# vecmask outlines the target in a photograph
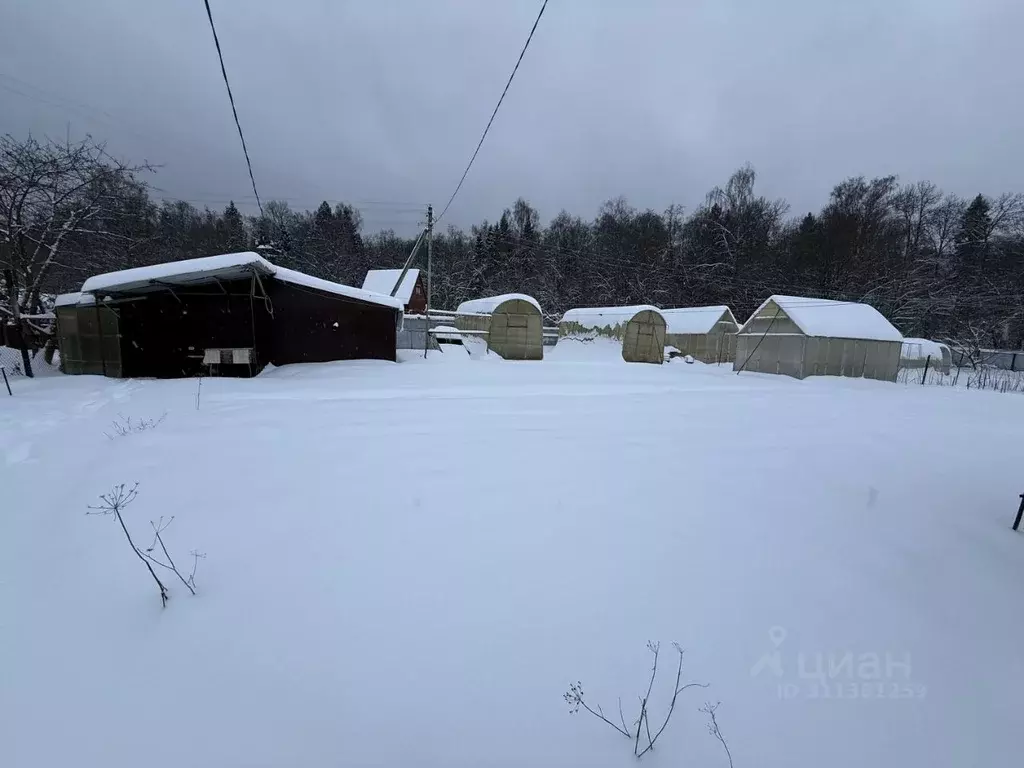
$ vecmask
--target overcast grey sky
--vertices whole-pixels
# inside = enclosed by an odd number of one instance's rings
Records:
[[[753,163],[761,192],[789,199],[793,215],[822,206],[833,184],[850,175],[898,174],[903,181],[927,179],[959,195],[1024,190],[1024,47],[1024,3],[1020,0],[551,0],[530,49],[448,221],[462,226],[496,216],[522,194],[549,220],[562,207],[589,219],[603,200],[624,194],[636,207],[696,206],[739,165]],[[211,0],[260,195],[311,208],[322,198],[444,204],[460,177],[541,4],[533,0]],[[221,206],[228,198],[251,207],[252,193],[201,0],[4,0],[0,37],[0,133],[89,133],[107,139],[113,153],[164,165],[151,182],[167,195]],[[417,212],[361,203],[367,228],[411,229]]]

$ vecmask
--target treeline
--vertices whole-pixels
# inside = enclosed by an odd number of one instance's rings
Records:
[[[663,306],[729,304],[738,317],[745,317],[771,292],[869,302],[888,316],[906,335],[947,339],[974,346],[1024,348],[1024,194],[978,195],[969,201],[947,194],[928,182],[900,184],[896,177],[850,178],[836,185],[822,210],[793,217],[786,202],[757,195],[754,169],[745,166],[690,211],[674,205],[663,211],[636,210],[623,197],[604,203],[592,220],[562,211],[544,226],[536,210],[524,199],[467,231],[451,226],[435,232],[433,243],[433,306],[451,309],[467,298],[506,292],[532,293],[552,317],[571,307],[649,303]],[[278,262],[330,280],[359,286],[368,268],[401,266],[415,240],[390,231],[364,233],[359,211],[351,205],[322,203],[316,211],[294,211],[284,201],[267,202],[262,216],[244,217],[232,203],[222,211],[200,210],[187,202],[153,202],[142,175],[149,168],[116,162],[97,144],[42,144],[5,137],[0,148],[0,234],[9,277],[3,288],[9,298],[15,290],[24,311],[39,310],[45,293],[73,289],[90,273],[271,245]],[[54,182],[57,166],[69,178]],[[416,266],[424,267],[425,249]]]

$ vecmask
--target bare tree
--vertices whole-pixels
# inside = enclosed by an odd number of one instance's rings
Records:
[[[582,684],[578,681],[570,685],[569,690],[562,696],[570,707],[570,714],[578,713],[581,708],[593,715],[633,742],[635,757],[640,758],[653,749],[658,739],[666,728],[674,712],[679,694],[691,688],[699,687],[707,688],[709,684],[697,683],[681,684],[684,650],[676,643],[672,643],[678,655],[677,671],[673,687],[673,694],[663,721],[658,729],[652,735],[649,717],[649,703],[657,674],[660,649],[660,643],[648,642],[647,648],[652,655],[652,667],[646,691],[642,696],[638,696],[639,714],[631,726],[627,726],[622,710],[621,697],[618,702],[620,724],[615,723],[604,715],[602,707],[598,705],[594,708],[586,701]],[[644,747],[639,747],[644,736],[648,744]]]
[[[105,145],[88,138],[78,142],[49,140],[41,142],[31,137],[20,141],[6,134],[0,138],[0,243],[5,244],[3,268],[8,271],[6,290],[13,316],[40,309],[39,296],[44,280],[55,266],[68,266],[60,261],[68,242],[78,235],[87,234],[115,238],[124,236],[109,229],[110,213],[128,192],[136,193],[144,188],[135,177],[142,172],[153,170],[147,163],[131,165],[114,158],[106,152]]]

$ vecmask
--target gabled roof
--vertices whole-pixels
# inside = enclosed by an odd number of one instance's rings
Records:
[[[674,334],[707,334],[721,321],[725,321],[731,324],[733,331],[738,330],[739,325],[729,307],[724,305],[713,306],[680,308],[660,310],[667,322],[667,333]]]
[[[374,269],[368,271],[362,286],[363,290],[390,296],[396,285],[402,273],[402,269]],[[407,306],[411,298],[420,273],[419,269],[409,269],[394,297]]]
[[[219,280],[239,279],[253,273],[275,278],[284,282],[397,309],[404,309],[404,303],[392,297],[321,279],[273,264],[254,252],[240,252],[165,263],[97,275],[87,279],[82,287],[83,295],[110,292],[142,292],[166,286],[177,287],[206,284]]]
[[[528,295],[516,293],[512,293],[462,302],[457,309],[457,314],[491,314],[499,305],[508,301],[517,300],[521,300],[531,304],[541,313],[541,308],[538,301],[532,297]]]
[[[753,321],[758,318],[770,303],[774,303],[807,336],[902,342],[903,336],[880,312],[868,304],[830,300],[818,298],[772,295],[751,316],[740,330],[742,334]],[[770,317],[774,314],[769,312],[762,317]]]

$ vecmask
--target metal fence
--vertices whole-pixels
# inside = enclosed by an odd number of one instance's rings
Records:
[[[9,377],[20,376],[24,376],[26,373],[24,366],[22,352],[12,347],[0,346],[0,366]]]
[[[984,349],[977,350],[973,353],[964,349],[952,349],[952,366],[973,367],[986,366],[1002,370],[1018,372],[1024,371],[1024,351]]]
[[[939,386],[992,391],[1005,393],[1010,392],[1024,393],[1024,370],[1015,371],[991,366],[973,366],[966,365],[953,367],[948,374],[932,368],[901,368],[897,376],[897,382],[909,385]]]

